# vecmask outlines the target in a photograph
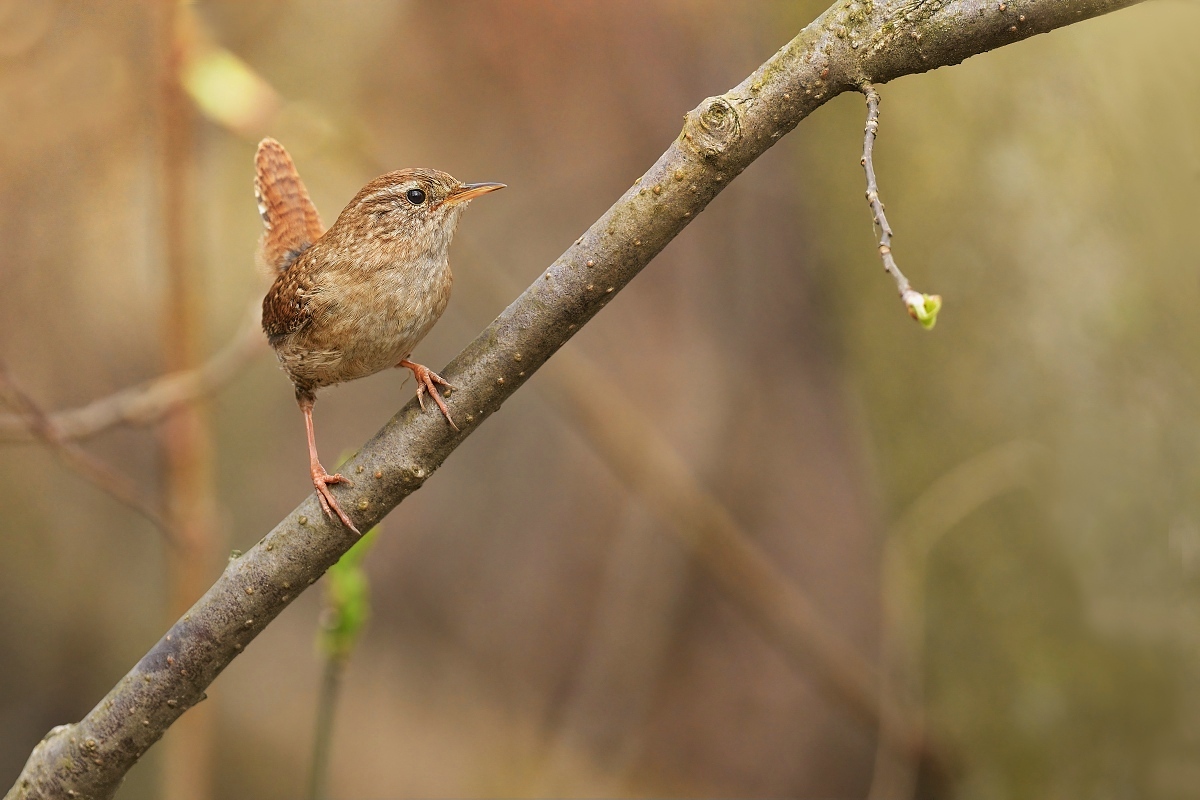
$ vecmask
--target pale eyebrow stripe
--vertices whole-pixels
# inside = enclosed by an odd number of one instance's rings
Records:
[[[378,190],[363,198],[363,202],[373,202],[384,199],[388,199],[392,200],[399,199],[403,196],[403,192],[410,188],[416,187],[416,183],[407,182],[403,184],[394,184]]]

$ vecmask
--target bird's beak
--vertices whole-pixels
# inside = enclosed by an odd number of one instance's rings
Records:
[[[446,204],[453,204],[467,201],[484,194],[501,189],[506,188],[506,184],[490,182],[478,183],[460,184],[451,191],[445,201]]]

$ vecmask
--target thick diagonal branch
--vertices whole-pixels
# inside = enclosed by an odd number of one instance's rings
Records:
[[[709,98],[687,115],[683,131],[656,163],[596,222],[441,373],[458,388],[449,403],[461,430],[451,430],[439,415],[421,413],[411,401],[343,467],[356,486],[339,491],[341,502],[361,530],[369,529],[428,478],[454,450],[580,328],[597,313],[737,175],[806,116],[836,94],[903,75],[927,71],[1030,36],[1133,4],[1139,0],[909,0],[905,4],[859,3],[853,0],[832,6],[737,87],[721,96]],[[231,562],[217,582],[81,722],[57,728],[37,746],[8,798],[110,798],[128,769],[186,709],[200,701],[206,688],[261,630],[356,541],[352,533],[326,520],[312,495],[246,554]]]

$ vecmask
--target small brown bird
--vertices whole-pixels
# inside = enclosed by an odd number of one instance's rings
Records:
[[[362,188],[327,232],[288,153],[277,141],[267,138],[257,146],[255,192],[264,226],[258,261],[276,277],[263,302],[262,325],[282,365],[295,386],[296,398],[305,418],[313,483],[324,511],[358,532],[329,489],[330,484],[348,482],[341,474],[329,475],[318,460],[312,416],[316,389],[398,367],[410,368],[417,382],[417,398],[424,409],[423,396],[427,391],[453,428],[457,429],[436,385],[450,385],[426,367],[409,360],[412,351],[441,316],[449,300],[452,280],[447,253],[461,213],[472,199],[505,186],[499,183],[464,184],[437,169],[406,169],[383,174]]]

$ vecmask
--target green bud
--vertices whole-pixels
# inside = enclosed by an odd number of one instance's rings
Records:
[[[914,291],[906,292],[905,299],[910,315],[919,322],[924,329],[930,330],[935,326],[938,314],[942,306],[942,299],[940,295],[931,295],[918,293]]]

